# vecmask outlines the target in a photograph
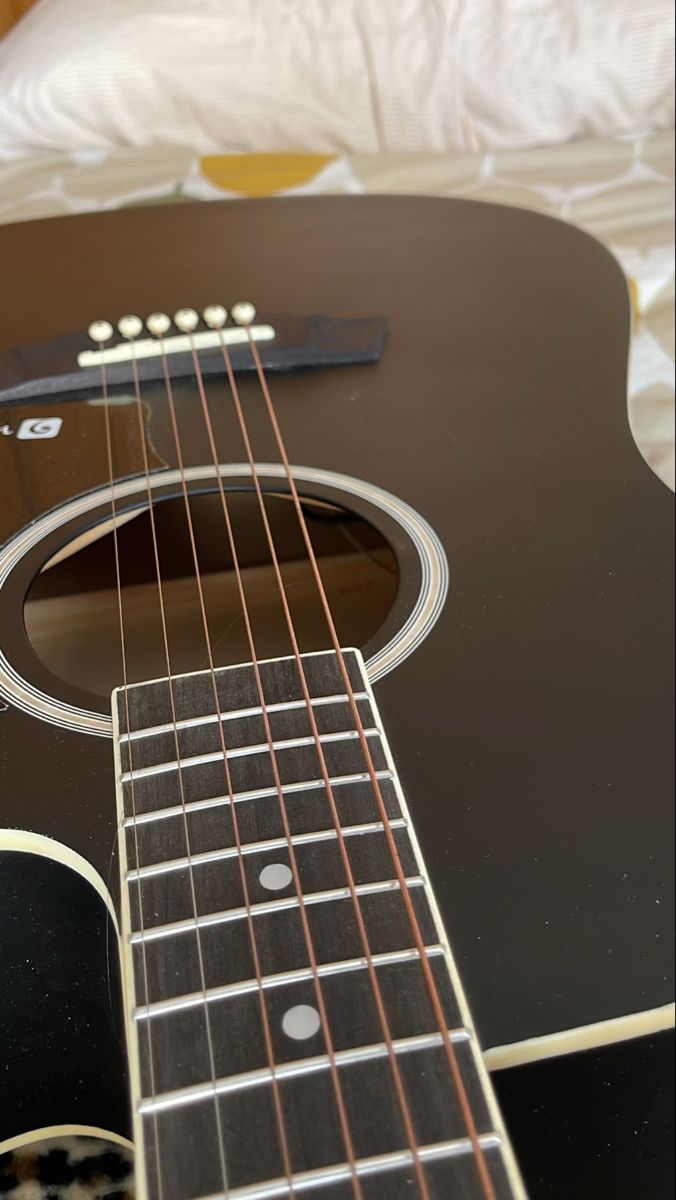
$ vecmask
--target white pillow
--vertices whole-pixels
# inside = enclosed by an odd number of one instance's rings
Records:
[[[673,120],[673,14],[670,0],[146,0],[42,0],[0,45],[0,159],[38,151],[104,148],[123,145],[186,144],[202,152],[301,151],[305,152],[440,151],[525,145],[668,126]]]
[[[466,0],[464,22],[464,93],[476,149],[513,147],[560,142],[582,137],[601,137],[671,128],[674,123],[674,0]]]

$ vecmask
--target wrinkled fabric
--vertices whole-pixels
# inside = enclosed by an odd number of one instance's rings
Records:
[[[460,30],[463,47],[463,88],[469,129],[476,149],[554,144],[573,139],[670,128],[674,121],[674,8],[656,0],[473,0],[466,0]]]
[[[667,128],[674,121],[673,12],[669,0],[458,0],[174,0],[95,0],[43,0],[0,44],[0,158],[9,159],[37,151],[187,144],[207,153],[270,151],[340,153],[472,151],[553,143],[580,137]]]

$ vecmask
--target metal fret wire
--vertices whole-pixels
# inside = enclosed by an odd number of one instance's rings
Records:
[[[200,1083],[173,1089],[141,1101],[139,1110],[143,1113],[164,1111],[209,1099],[215,1086],[218,1094],[230,1094],[267,1084],[271,1079],[271,1073],[266,1067],[217,1079],[214,1083]],[[318,1055],[302,1059],[296,1059],[277,1066],[276,1071],[279,1079],[295,1078],[323,1071],[330,1066],[328,1055]],[[388,1047],[382,1042],[353,1047],[337,1051],[335,1060],[340,1064],[349,1065],[381,1059],[389,1055]],[[393,1047],[397,1054],[411,1053],[421,1050],[443,1047],[442,1034],[438,1033],[415,1035],[394,1040]],[[470,1034],[462,1027],[447,1031],[455,1042],[468,1042]]]
[[[313,977],[314,989],[324,1039],[331,1062],[331,1074],[343,1140],[348,1162],[354,1165],[355,1155],[335,1055],[310,927],[303,898],[303,894],[274,746],[247,604],[230,516],[218,464],[218,457],[200,369],[193,338],[190,334],[192,351],[203,414],[216,467],[228,538],[262,714],[266,737],[269,744],[274,781],[278,796],[281,820],[288,845],[290,865],[299,902],[299,912]],[[200,608],[216,713],[221,711],[191,512],[168,362],[161,337],[163,371],[173,431],[200,603]],[[291,1169],[284,1127],[281,1099],[276,1083],[274,1056],[270,1039],[271,1069],[275,1078],[275,1105],[286,1175],[291,1179]],[[249,897],[235,804],[231,803],[233,830],[239,852],[240,872],[244,896]],[[228,794],[233,796],[223,724],[218,723]],[[355,1167],[352,1171],[352,1184],[355,1200],[364,1200],[361,1186]],[[262,987],[259,994],[264,1027],[269,1030],[265,997]],[[252,945],[258,963],[255,936]],[[260,975],[260,968],[257,964],[255,974]]]
[[[180,719],[177,723],[178,730],[197,727],[221,721],[229,721],[263,714],[260,705],[244,709],[221,712],[200,717]],[[171,732],[171,724],[146,727],[120,736],[120,742],[135,741],[156,736],[163,733]],[[290,702],[279,702],[267,705],[268,713],[291,711],[306,708],[303,700]],[[313,707],[348,702],[349,698],[345,693],[311,698]],[[357,700],[368,700],[368,692],[358,692],[354,694]]]
[[[108,397],[107,370],[102,348],[101,359],[101,374],[105,432],[106,454],[111,493],[111,507],[118,614],[126,722],[129,729],[128,679],[122,596],[121,576],[117,520],[117,509],[115,496],[113,454]],[[159,1198],[163,1199],[164,1189],[159,1148],[159,1134],[157,1117],[154,1113],[152,1120]],[[155,1079],[151,1028],[148,1020],[148,1039],[150,1080],[152,1093],[155,1094]],[[145,995],[147,1003],[149,998],[147,960],[145,939],[142,948],[142,959]],[[141,930],[143,933],[143,914],[141,894],[141,881],[137,885]],[[139,861],[138,830],[134,820],[134,839],[137,866]],[[136,813],[135,783],[132,779],[131,788],[132,809],[135,819]],[[129,751],[129,761],[132,765],[132,749],[130,744]]]
[[[172,760],[137,768],[133,775],[138,779],[175,770],[179,765],[177,761]],[[230,760],[270,752],[270,746],[266,743],[256,743],[250,745],[229,748],[228,755]],[[210,751],[202,754],[183,757],[181,764],[183,769],[220,761],[221,753]],[[274,751],[314,745],[313,737],[300,737],[281,739],[273,743]],[[356,729],[322,734],[321,739],[324,744],[359,738]],[[379,731],[374,727],[370,727],[364,731],[366,737],[379,737]],[[130,772],[122,772],[121,781],[126,783],[130,777]]]
[[[130,936],[130,943],[135,944],[144,939],[147,942],[175,935],[177,933],[194,931],[196,922],[201,928],[239,920],[247,916],[247,909],[242,907],[199,916],[196,921],[190,918],[148,927],[143,934],[135,933]],[[296,895],[252,904],[249,911],[255,916],[297,907],[300,903]],[[349,888],[344,887],[303,894],[303,904],[308,905],[351,898]],[[400,885],[398,879],[390,879],[355,886],[357,895],[369,895],[399,891]],[[408,888],[424,887],[425,881],[421,875],[405,877],[405,883]]]
[[[190,841],[178,736],[176,725],[176,712],[168,635],[158,542],[150,479],[149,461],[137,360],[134,351],[133,339],[131,340],[132,368],[134,391],[148,502],[148,509],[151,529],[154,565],[157,580],[162,639],[167,671],[170,703],[178,769],[179,791],[182,805],[187,854],[190,859]],[[212,1079],[216,1077],[214,1046],[209,1009],[206,1003],[206,979],[200,929],[197,919],[198,915],[197,900],[192,870],[188,869],[192,905],[196,924],[196,940],[201,987],[205,997],[205,1024],[209,1062]],[[218,1151],[224,1191],[227,1195],[228,1187],[222,1121],[217,1097],[214,1093],[213,1104],[218,1140]],[[142,886],[139,882],[138,896],[140,917],[142,925]],[[158,1181],[160,1173],[159,1152],[157,1161]],[[149,1042],[149,1060],[152,1055],[152,1048]],[[125,690],[125,706],[129,705]]]
[[[252,800],[272,797],[277,794],[275,788],[269,787],[236,792],[231,796],[219,796],[187,802],[188,812],[202,811],[209,808],[228,806],[233,802],[236,804]],[[127,828],[134,823],[141,825],[160,820],[170,819],[180,813],[180,806],[170,806],[165,808],[151,809],[137,814],[136,818],[126,817],[124,823]],[[316,779],[283,785],[284,794],[294,794],[324,787],[323,780]],[[333,788],[369,781],[368,772],[331,777],[331,783]],[[393,779],[392,771],[382,770],[377,772],[378,778],[384,781]]]
[[[134,1018],[139,1021],[196,1006],[203,1002],[201,993],[196,992],[181,995],[140,1007],[134,1014]],[[244,995],[256,990],[257,981],[250,979],[233,983],[213,986],[207,990],[207,1002],[215,1002],[226,997]],[[264,976],[262,980],[264,988],[268,989],[313,979],[310,967],[302,967],[285,972]],[[318,971],[321,976],[333,976],[365,969],[366,965],[364,958],[352,958],[318,964]],[[377,965],[396,965],[418,960],[417,949],[407,949],[400,951],[386,951],[373,956]],[[444,956],[444,947],[437,943],[426,946],[426,953],[431,956]]]
[[[380,986],[373,962],[368,937],[349,857],[345,845],[339,813],[331,787],[330,778],[306,679],[296,634],[286,594],[284,583],[255,464],[252,447],[229,352],[221,329],[221,345],[229,383],[250,468],[282,605],[313,737],[316,747],[330,811],[338,839],[338,846],[350,893],[360,939],[368,965],[369,979],[385,1042],[388,1047],[390,1066],[405,1133],[414,1161],[415,1174],[422,1200],[429,1200],[429,1193],[423,1168],[417,1152],[417,1141],[400,1070],[392,1045],[392,1036]],[[238,565],[233,530],[219,466],[219,459],[198,354],[192,342],[192,354],[196,378],[209,439],[229,542],[237,576],[261,705],[266,706],[245,596]],[[267,714],[264,718],[281,806],[285,809],[281,781],[278,776],[274,746]],[[348,696],[353,695],[349,679],[346,688]],[[387,814],[384,810],[383,822],[387,822]],[[322,989],[317,979],[318,995]]]
[[[391,1153],[360,1159],[356,1165],[360,1176],[368,1177],[410,1166],[413,1156],[407,1151],[396,1151]],[[340,1166],[321,1168],[300,1173],[294,1177],[295,1187],[300,1194],[311,1189],[326,1187],[344,1181],[348,1176],[347,1166]],[[419,1155],[423,1163],[439,1161],[474,1153],[474,1147],[468,1137],[419,1146]],[[279,1179],[252,1186],[238,1187],[231,1192],[231,1200],[281,1200],[289,1194],[286,1183]],[[498,1149],[503,1143],[499,1133],[490,1132],[479,1136],[482,1150]],[[212,1195],[199,1200],[224,1200],[220,1195]]]
[[[148,864],[125,873],[127,880],[150,877],[184,869],[188,864],[187,858],[175,858]],[[237,856],[236,846],[194,853],[192,857],[192,864],[209,863],[229,860]],[[337,837],[335,829],[327,829],[292,835],[293,845],[311,845],[333,840]],[[242,854],[254,854],[269,850],[282,849],[286,846],[286,839],[279,837],[242,844]],[[343,827],[343,836],[356,836],[371,833],[382,833],[384,829],[382,821],[374,821]],[[404,818],[390,819],[390,827],[397,829],[406,828],[407,824]]]
[[[288,482],[297,516],[324,611],[329,632],[353,714],[374,794],[384,822],[387,814],[361,719],[312,543],[259,353],[250,333],[248,342],[268,414]],[[447,1059],[469,1137],[473,1145],[478,1174],[487,1200],[496,1200],[496,1194],[481,1147],[475,1121],[452,1043],[447,1035],[442,1006],[431,969],[423,953],[423,939],[408,889],[401,888],[411,928],[419,950],[427,987],[436,1021],[444,1039]],[[246,440],[250,461],[275,568],[283,591],[281,576],[253,456],[247,435]],[[282,595],[304,695],[309,700],[301,657],[295,644],[295,637],[285,594]],[[242,411],[230,356],[223,335],[221,347],[239,416]],[[386,829],[386,837],[397,876],[403,884],[404,874],[392,832]],[[310,723],[317,740],[317,748],[324,773],[326,768],[313,710],[308,703]],[[424,1197],[427,1189],[420,1163],[416,1158],[416,1171]],[[343,846],[347,874],[351,873],[347,853]]]

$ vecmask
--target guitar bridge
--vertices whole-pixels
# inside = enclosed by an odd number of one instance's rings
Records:
[[[294,316],[266,314],[245,328],[237,325],[211,330],[200,320],[190,335],[182,332],[162,340],[156,337],[130,340],[128,335],[112,341],[112,345],[87,349],[88,333],[82,332],[0,354],[0,405],[31,400],[52,400],[64,394],[99,389],[103,359],[109,387],[131,385],[135,360],[139,381],[163,380],[164,354],[170,355],[172,378],[194,375],[193,346],[199,353],[200,370],[204,376],[225,374],[223,341],[227,346],[233,372],[255,372],[249,337],[258,347],[263,370],[277,372],[373,363],[380,359],[387,335],[387,321],[381,317],[342,319],[321,315]],[[137,317],[139,333],[144,325]]]

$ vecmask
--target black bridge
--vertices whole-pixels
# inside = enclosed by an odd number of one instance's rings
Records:
[[[270,325],[275,337],[257,343],[262,366],[266,371],[279,372],[310,368],[322,368],[376,362],[381,356],[387,333],[387,321],[383,318],[338,319],[321,315],[289,316],[258,314],[256,323]],[[85,330],[50,341],[0,354],[0,404],[40,399],[49,400],[69,393],[101,387],[101,366],[80,366],[78,360],[84,351],[93,351],[94,358],[98,351]],[[225,373],[222,347],[199,350],[200,368],[204,376]],[[108,363],[106,368],[108,386],[129,385],[133,380],[131,354],[127,361]],[[233,369],[237,372],[252,372],[255,365],[248,342],[228,347]],[[167,355],[171,377],[192,376],[195,369],[190,350]],[[140,381],[162,380],[164,360],[159,356],[136,359]],[[126,344],[123,339],[112,340],[107,349]],[[201,324],[196,332],[203,332],[207,327]]]

